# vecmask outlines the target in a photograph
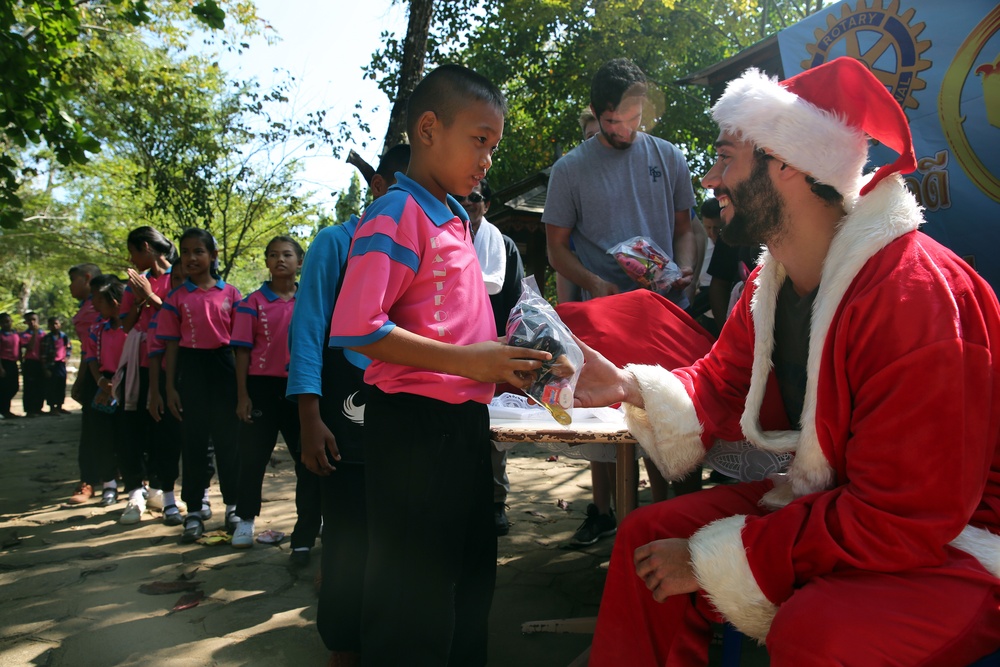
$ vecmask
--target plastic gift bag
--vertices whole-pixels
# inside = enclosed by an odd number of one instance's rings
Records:
[[[618,244],[607,251],[611,254],[629,277],[642,287],[658,292],[663,292],[669,289],[682,275],[679,267],[653,242],[643,237],[637,236]]]
[[[511,311],[506,328],[507,341],[509,345],[547,351],[553,356],[538,369],[531,372],[531,384],[524,392],[548,410],[560,424],[567,425],[573,422],[569,412],[573,405],[574,392],[583,362],[583,354],[570,332],[551,306],[540,293],[533,275],[523,279],[520,299]]]

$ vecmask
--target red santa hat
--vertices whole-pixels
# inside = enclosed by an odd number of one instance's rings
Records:
[[[857,197],[870,191],[884,178],[895,172],[907,173],[917,169],[908,122],[899,105],[886,88],[864,64],[852,58],[841,57],[780,82],[750,68],[739,78],[729,83],[725,92],[712,109],[713,116],[724,132],[737,135],[774,154],[797,169],[834,188],[843,196],[849,209]],[[862,171],[867,160],[867,137],[871,137],[900,154],[893,164],[881,166],[862,188]]]

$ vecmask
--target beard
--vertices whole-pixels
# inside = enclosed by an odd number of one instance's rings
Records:
[[[722,190],[722,194],[728,195],[734,212],[730,222],[726,224],[721,233],[723,239],[727,244],[753,247],[777,241],[784,234],[784,203],[767,173],[767,160],[756,160],[749,177],[739,184],[731,191]]]
[[[601,134],[612,148],[619,150],[625,150],[631,147],[636,139],[637,134],[636,130],[632,132],[627,140],[623,140],[619,139],[614,136],[607,133],[601,130]]]

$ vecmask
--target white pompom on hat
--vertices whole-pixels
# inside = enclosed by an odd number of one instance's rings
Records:
[[[780,82],[755,69],[750,69],[730,83],[711,111],[722,131],[739,136],[774,154],[795,168],[836,189],[843,197],[848,210],[857,199],[872,190],[878,182],[895,172],[907,173],[917,169],[908,122],[899,105],[886,88],[862,62],[843,56]],[[867,160],[868,136],[899,153],[899,158],[890,165],[881,166],[863,187],[863,169]]]

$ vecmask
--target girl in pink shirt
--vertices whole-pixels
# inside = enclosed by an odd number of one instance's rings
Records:
[[[39,315],[34,312],[28,312],[23,316],[27,328],[21,335],[21,352],[22,356],[21,371],[23,378],[23,385],[22,402],[27,417],[36,417],[42,415],[45,393],[45,382],[44,369],[41,357],[41,342],[46,333],[39,328]]]
[[[271,278],[239,304],[234,320],[232,343],[236,350],[236,370],[238,398],[236,413],[241,422],[239,430],[240,450],[240,484],[236,511],[241,520],[234,532],[232,545],[237,548],[253,547],[254,519],[260,514],[263,477],[280,431],[297,465],[296,505],[299,515],[292,537],[292,548],[309,552],[318,533],[320,521],[319,480],[302,465],[299,447],[299,423],[297,405],[285,398],[289,362],[288,332],[297,289],[296,276],[301,267],[304,253],[299,243],[287,236],[278,236],[270,241],[265,252],[266,265]]]
[[[232,317],[241,297],[238,290],[221,279],[217,269],[218,253],[214,237],[204,229],[187,229],[179,240],[181,260],[187,273],[186,282],[169,294],[158,317],[157,338],[166,341],[166,406],[181,424],[183,436],[182,451],[183,499],[189,511],[184,519],[181,542],[195,542],[204,533],[204,521],[212,516],[210,508],[201,504],[209,483],[204,464],[210,440],[214,445],[220,488],[226,508],[226,527],[232,531],[239,520],[235,510],[239,471],[237,440],[235,361],[230,342]]]
[[[104,319],[93,326],[84,353],[84,361],[97,386],[96,394],[91,399],[91,426],[94,431],[90,451],[85,454],[91,458],[98,477],[95,483],[103,483],[101,506],[109,506],[117,502],[116,454],[124,445],[124,438],[121,406],[112,392],[112,379],[117,368],[127,335],[121,325],[119,314],[124,285],[116,276],[105,274],[91,280],[93,305]]]
[[[172,521],[179,525],[180,516],[175,504],[173,486],[176,476],[177,458],[166,454],[172,447],[165,439],[164,429],[159,429],[146,408],[149,392],[149,331],[151,322],[162,306],[170,290],[171,280],[171,263],[178,256],[174,244],[153,227],[145,226],[131,230],[127,238],[127,248],[134,268],[128,268],[128,281],[121,306],[123,325],[133,342],[127,349],[129,353],[125,362],[125,411],[124,420],[128,445],[119,458],[119,468],[129,496],[129,503],[119,520],[123,524],[139,523],[148,503],[159,510],[174,504]],[[146,479],[150,479],[150,489],[143,487]]]
[[[0,313],[0,418],[9,419],[21,416],[11,412],[11,401],[19,390],[19,375],[18,362],[20,355],[20,335],[13,330],[13,324],[11,316],[7,313]]]

